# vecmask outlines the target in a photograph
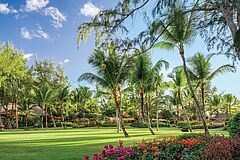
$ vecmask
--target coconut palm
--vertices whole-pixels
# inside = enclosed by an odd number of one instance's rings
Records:
[[[82,113],[82,118],[85,118],[85,107],[84,109],[85,104],[87,101],[88,100],[92,97],[92,93],[89,87],[83,86],[79,86],[79,87],[74,89],[72,92],[72,98],[73,102],[76,107],[77,111],[80,111],[81,115]]]
[[[36,89],[36,98],[35,96],[37,104],[42,108],[42,127],[43,129],[43,125],[44,109],[45,111],[45,127],[48,128],[48,107],[52,102],[54,98],[54,93],[50,86],[46,83],[45,83],[40,86],[40,87]]]
[[[219,95],[215,93],[214,94],[210,96],[208,100],[208,104],[210,108],[208,109],[210,109],[210,113],[213,114],[217,115],[219,118],[220,112],[221,107],[222,109],[222,100],[223,100],[221,96],[222,95]]]
[[[227,116],[231,115],[232,113],[232,107],[236,106],[237,104],[237,97],[232,94],[224,94],[223,96],[223,100],[226,106],[226,112]]]
[[[154,86],[154,81],[157,76],[162,68],[164,66],[166,70],[169,66],[169,64],[168,62],[164,60],[160,60],[155,64],[154,65],[152,64],[150,54],[149,54],[145,52],[145,53],[139,55],[135,58],[133,71],[132,76],[134,85],[135,83],[139,88],[139,89],[141,100],[141,107],[142,117],[144,120],[144,96],[145,98],[146,111],[147,117],[147,121],[148,127],[151,133],[154,134],[153,129],[152,131],[149,115],[149,92],[153,91],[155,87]]]
[[[212,57],[216,54],[209,54],[205,56],[201,53],[197,53],[192,57],[188,59],[190,66],[189,70],[190,76],[192,79],[192,80],[197,82],[200,87],[201,93],[202,110],[205,112],[205,88],[207,84],[208,83],[214,78],[219,75],[222,74],[229,72],[235,72],[235,67],[229,64],[226,64],[221,66],[214,70],[212,68],[211,61]]]
[[[153,34],[161,35],[163,40],[163,41],[156,43],[154,47],[159,48],[170,49],[174,49],[174,48],[178,49],[180,57],[181,57],[183,69],[186,77],[188,87],[189,87],[191,93],[196,105],[196,108],[202,120],[204,127],[206,133],[210,132],[208,130],[206,121],[204,113],[201,111],[201,107],[193,89],[187,70],[187,66],[185,56],[185,45],[190,43],[196,37],[197,33],[196,31],[198,19],[198,15],[196,15],[196,12],[184,12],[184,6],[177,4],[176,5],[172,5],[171,10],[167,10],[167,11],[163,16],[159,18],[154,21],[150,30],[150,33]]]
[[[171,89],[172,87],[173,93],[175,96],[175,101],[177,109],[177,117],[181,116],[180,115],[180,107],[178,106],[181,106],[184,111],[185,114],[187,118],[188,124],[188,126],[191,132],[192,132],[191,124],[190,123],[189,116],[184,105],[182,100],[183,98],[184,93],[184,89],[186,89],[186,78],[183,72],[184,72],[182,68],[177,68],[173,70],[174,71],[167,76],[171,79],[169,85]],[[184,99],[187,99],[185,96]]]
[[[65,106],[68,100],[69,94],[69,88],[70,87],[66,86],[62,88],[61,88],[59,92],[58,93],[57,97],[58,103],[60,107],[61,113],[61,119],[62,123],[61,124],[63,128],[65,126],[63,125],[65,120],[64,116],[64,112],[65,108],[64,106]]]
[[[125,81],[127,79],[128,73],[131,67],[131,63],[128,59],[126,53],[123,53],[123,55],[118,54],[115,49],[110,49],[106,52],[99,50],[94,50],[93,55],[90,56],[89,62],[96,70],[97,74],[89,73],[85,73],[80,76],[78,80],[80,81],[85,80],[89,81],[90,82],[95,82],[106,88],[110,89],[114,99],[116,107],[119,117],[120,125],[125,137],[129,137],[129,136],[126,130],[122,119],[123,117],[122,111],[122,107],[120,101],[121,90],[121,86]]]

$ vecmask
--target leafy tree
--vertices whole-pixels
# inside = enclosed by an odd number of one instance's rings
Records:
[[[117,111],[118,111],[120,123],[121,128],[125,136],[125,137],[129,137],[128,133],[126,131],[122,118],[123,118],[122,111],[122,107],[120,101],[121,90],[121,86],[125,81],[127,79],[128,71],[131,67],[131,65],[130,61],[128,61],[126,53],[125,52],[122,56],[118,54],[115,49],[108,49],[109,52],[104,52],[100,50],[94,50],[94,54],[90,56],[89,62],[96,70],[97,74],[89,73],[85,73],[79,77],[78,81],[86,80],[90,82],[95,82],[106,88],[110,89],[114,99]]]
[[[8,128],[12,128],[11,122],[15,117],[16,123],[16,128],[18,128],[18,104],[21,82],[27,70],[26,64],[26,60],[24,58],[23,53],[15,49],[13,45],[11,43],[7,43],[0,47],[0,63],[1,61],[0,68],[0,83],[2,103],[5,107],[4,108],[6,111],[6,116],[8,120]],[[12,109],[11,113],[8,113],[8,106],[11,104],[13,108],[15,108],[14,112]]]

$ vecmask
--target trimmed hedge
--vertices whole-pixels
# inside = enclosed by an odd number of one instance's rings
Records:
[[[131,124],[130,125],[130,126],[138,128],[148,128],[147,123],[144,123],[136,122]],[[158,123],[159,127],[170,127],[170,125],[171,124],[167,123],[160,122]],[[154,122],[150,125],[155,128],[156,126],[157,128],[157,122]]]

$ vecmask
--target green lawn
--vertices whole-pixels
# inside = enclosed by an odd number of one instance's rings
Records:
[[[173,136],[183,134],[176,128],[160,128],[160,131],[156,132],[157,135],[153,136],[149,133],[148,129],[138,128],[132,128],[128,127],[127,130],[132,138],[125,138],[120,134],[116,134],[116,128],[92,128],[70,129],[53,129],[33,131],[19,131],[13,130],[0,133],[0,159],[9,160],[77,160],[81,160],[84,155],[93,153],[101,150],[103,145],[112,143],[113,144],[117,144],[120,139],[125,141],[125,145],[133,145],[143,139],[148,139],[161,138],[167,136]],[[227,135],[228,133],[220,128],[211,130],[211,133],[215,133]],[[203,132],[200,130],[195,130],[195,132]]]

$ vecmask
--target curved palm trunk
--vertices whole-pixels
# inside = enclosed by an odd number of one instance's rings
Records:
[[[180,54],[182,61],[183,65],[183,69],[187,80],[187,83],[193,98],[196,104],[196,108],[202,120],[203,125],[204,127],[205,133],[209,133],[209,132],[206,121],[205,116],[201,110],[201,107],[194,92],[193,87],[192,87],[190,79],[188,74],[186,62],[184,54],[184,49],[182,44],[180,47]]]
[[[129,136],[125,128],[123,121],[123,117],[121,107],[119,103],[119,101],[117,91],[115,88],[113,91],[113,94],[116,106],[119,116],[119,120],[120,126],[123,132],[125,137],[129,137]]]
[[[146,106],[147,120],[147,124],[148,128],[152,135],[156,135],[155,134],[151,126],[150,116],[149,113],[149,98],[147,93],[145,97],[146,102]]]

